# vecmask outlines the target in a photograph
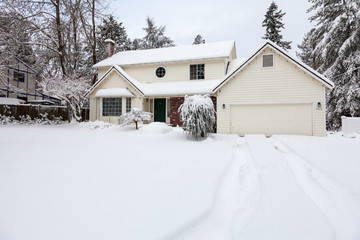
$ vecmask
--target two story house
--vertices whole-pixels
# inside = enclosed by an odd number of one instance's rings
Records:
[[[242,135],[250,133],[259,133],[268,135],[277,134],[294,134],[324,136],[326,132],[325,125],[325,92],[333,87],[333,83],[328,79],[295,58],[275,44],[269,41],[265,42],[249,58],[237,58],[234,40],[196,45],[171,47],[156,49],[119,52],[98,63],[93,67],[98,69],[98,80],[91,88],[86,95],[90,100],[90,121],[98,120],[118,123],[118,116],[135,107],[154,113],[152,121],[164,122],[173,125],[181,125],[178,109],[183,102],[185,95],[208,94],[212,97],[217,113],[217,133],[232,133]],[[113,41],[107,41],[107,49],[109,56],[113,47]]]
[[[46,95],[42,93],[37,90],[36,81],[36,71],[27,64],[5,51],[0,53],[0,98],[20,99],[28,103],[43,103],[60,104],[60,100],[56,98]]]

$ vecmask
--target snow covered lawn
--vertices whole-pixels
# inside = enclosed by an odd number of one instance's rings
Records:
[[[338,134],[323,138],[294,136],[277,136],[268,138],[258,135],[242,138],[232,135],[216,135],[199,142],[188,139],[181,129],[155,123],[142,126],[137,132],[133,126],[124,127],[90,124],[68,124],[53,126],[24,126],[14,125],[0,126],[0,240],[93,239],[161,240],[180,239],[223,239],[308,239],[360,239],[360,138],[348,139]]]

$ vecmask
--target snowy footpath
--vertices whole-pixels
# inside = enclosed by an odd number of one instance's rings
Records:
[[[203,141],[195,141],[188,138],[180,128],[172,128],[162,124],[142,125],[137,132],[132,126],[122,128],[102,123],[66,124],[58,126],[0,126],[0,239],[5,240],[91,239],[164,240],[317,240],[321,239],[360,240],[360,138],[351,139],[335,134],[323,138],[299,136],[274,136],[270,138],[260,135],[237,136],[216,134]]]

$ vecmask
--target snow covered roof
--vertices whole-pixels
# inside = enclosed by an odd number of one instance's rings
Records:
[[[334,83],[326,77],[321,74],[315,70],[303,63],[302,61],[295,57],[291,55],[285,50],[273,42],[268,40],[256,51],[256,52],[244,61],[238,60],[235,61],[232,67],[232,71],[228,71],[228,73],[219,83],[213,90],[214,93],[218,90],[229,80],[238,72],[242,69],[258,55],[267,47],[270,47],[278,53],[285,57],[288,60],[296,65],[302,69],[315,79],[319,81],[324,84],[327,88],[331,89],[334,87]],[[229,66],[229,70],[231,68],[230,67],[231,63]]]
[[[142,83],[132,77],[125,72],[120,66],[114,66],[105,73],[103,77],[96,82],[87,93],[86,96],[88,96],[106,77],[111,71],[115,71],[119,74],[132,86],[143,96],[167,96],[174,95],[197,94],[208,94],[212,93],[212,89],[218,85],[223,79],[215,80],[198,80],[184,81],[170,82],[148,83]],[[124,94],[116,96],[127,96],[123,91],[125,90],[132,95],[128,97],[135,96],[127,89],[123,89],[115,88],[115,90],[111,89],[102,89],[98,90],[95,96],[98,97],[106,97],[115,96],[115,94]]]
[[[8,98],[0,97],[0,104],[5,105],[17,105],[24,104],[27,103],[23,100],[14,98]]]
[[[193,80],[189,81],[166,82],[164,82],[143,84],[143,90],[146,96],[167,96],[175,95],[198,94],[211,94],[212,90],[219,82],[219,80]]]
[[[125,88],[110,88],[108,89],[101,89],[97,91],[95,96],[98,97],[132,97],[136,96],[127,89]]]
[[[179,46],[162,48],[143,50],[136,50],[119,52],[108,58],[98,63],[93,66],[94,68],[105,67],[110,67],[114,65],[124,66],[127,65],[144,64],[157,63],[172,62],[185,61],[206,59],[221,58],[230,57],[231,52],[235,45],[235,43],[232,39],[232,41],[226,41],[202,44],[195,45]]]

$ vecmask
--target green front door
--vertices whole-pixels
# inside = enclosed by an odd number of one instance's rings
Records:
[[[154,110],[154,121],[157,122],[166,122],[166,116],[165,118],[166,110],[166,99],[164,98],[162,99],[155,99]]]

